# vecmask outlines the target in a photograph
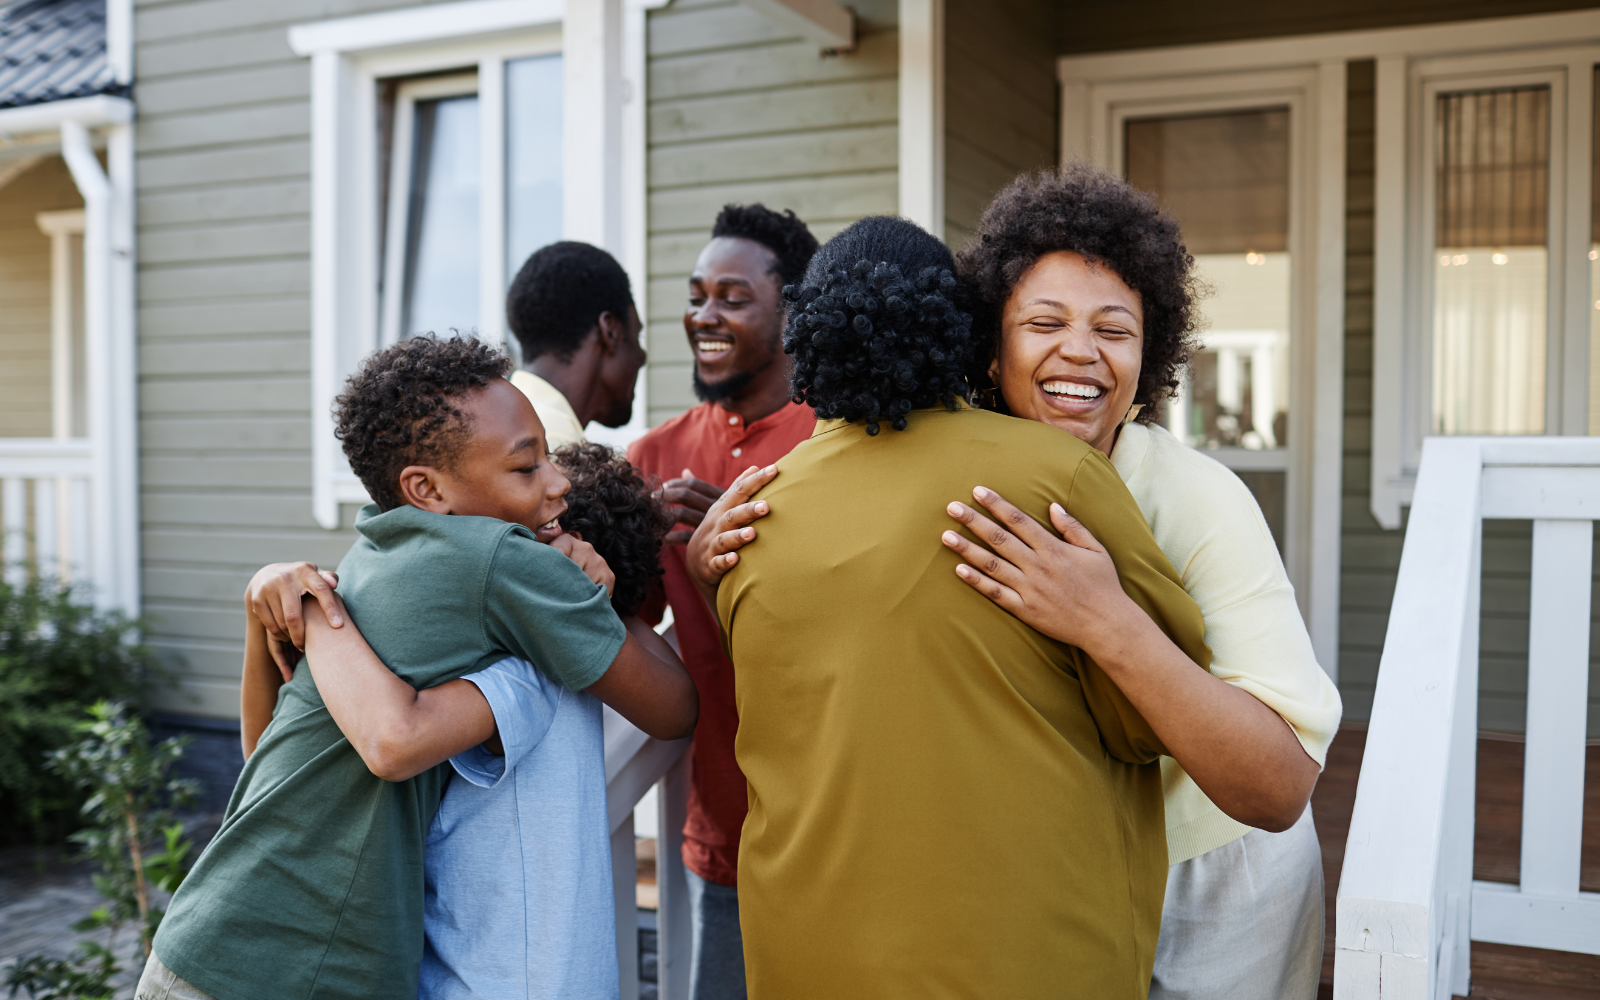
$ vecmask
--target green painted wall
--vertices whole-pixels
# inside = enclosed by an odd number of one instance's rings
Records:
[[[722,204],[759,201],[775,209],[792,208],[822,241],[861,215],[895,213],[898,203],[898,44],[892,1],[857,5],[859,40],[854,52],[826,56],[775,21],[732,0],[680,0],[648,16],[648,277],[649,421],[653,426],[695,403],[691,385],[692,364],[681,322],[689,273]]]

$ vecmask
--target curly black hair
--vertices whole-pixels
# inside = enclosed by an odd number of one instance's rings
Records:
[[[1196,348],[1199,290],[1192,257],[1186,248],[1177,221],[1159,208],[1154,198],[1113,176],[1083,164],[1073,164],[1058,172],[1044,171],[1019,177],[1000,193],[982,215],[975,238],[959,253],[959,272],[971,296],[976,325],[998,346],[1003,307],[1023,274],[1043,256],[1058,251],[1073,251],[1110,269],[1141,298],[1143,313],[1142,368],[1133,401],[1146,405],[1137,418],[1146,424],[1156,418],[1155,404],[1175,394],[1181,374]],[[993,355],[977,360],[986,367]]]
[[[549,352],[563,361],[571,357],[605,311],[626,322],[633,301],[629,279],[621,265],[607,251],[583,242],[563,241],[547,245],[531,255],[517,273],[508,292],[506,310],[508,325],[521,347],[524,363]]]
[[[877,435],[880,420],[889,420],[896,430],[905,430],[909,411],[941,403],[953,410],[968,393],[967,373],[988,346],[972,329],[972,317],[962,310],[951,252],[942,242],[910,221],[876,215],[855,222],[828,241],[813,258],[802,283],[783,290],[791,306],[783,347],[795,360],[792,380],[793,400],[811,405],[820,419],[865,420],[868,434]]]
[[[789,208],[777,213],[758,202],[747,205],[728,204],[724,206],[717,216],[712,229],[712,237],[736,237],[756,242],[771,251],[775,258],[774,272],[782,285],[793,284],[802,278],[811,259],[818,249],[818,242],[804,222]]]
[[[454,336],[442,340],[430,334],[413,337],[370,355],[349,379],[334,405],[335,430],[351,467],[379,508],[385,512],[405,504],[399,490],[399,473],[414,463],[449,467],[469,433],[468,419],[451,401],[506,375],[511,369],[510,359],[502,352],[471,337]]]
[[[571,481],[567,511],[558,518],[562,528],[590,543],[609,566],[616,578],[610,603],[620,617],[636,614],[644,601],[648,587],[663,574],[658,552],[675,520],[635,467],[620,453],[598,443],[577,443],[560,448],[550,456]]]

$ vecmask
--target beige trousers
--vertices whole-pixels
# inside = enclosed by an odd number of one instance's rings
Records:
[[[153,951],[138,982],[135,995],[136,1000],[215,1000],[213,998],[179,977],[163,964]]]
[[[1320,849],[1309,807],[1291,829],[1275,834],[1254,829],[1240,839],[1170,868],[1149,1000],[1314,1000],[1318,991],[1324,936],[1324,889]]]

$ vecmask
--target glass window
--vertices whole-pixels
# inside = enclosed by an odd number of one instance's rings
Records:
[[[1550,138],[1550,90],[1546,86],[1438,94],[1434,142],[1436,178],[1433,349],[1433,432],[1445,434],[1542,434],[1545,421],[1545,369]]]
[[[506,189],[507,209],[506,246],[506,279],[508,283],[532,252],[561,238],[563,225],[562,154],[562,62],[559,54],[509,61],[506,66],[507,150]]]
[[[407,233],[401,337],[427,332],[468,331],[475,329],[479,318],[479,140],[478,101],[476,95],[416,101]]]
[[[1591,279],[1590,292],[1590,366],[1588,431],[1589,435],[1600,435],[1600,68],[1594,72],[1592,85],[1594,90],[1593,125],[1591,136],[1591,247],[1589,254]]]
[[[1130,120],[1125,127],[1126,176],[1131,183],[1154,194],[1182,225],[1184,238],[1208,293],[1201,305],[1203,348],[1194,359],[1187,379],[1162,416],[1163,423],[1190,446],[1214,450],[1226,464],[1233,449],[1281,453],[1287,446],[1290,402],[1291,258],[1289,251],[1290,116],[1286,107]],[[1286,463],[1263,469],[1259,460],[1237,463],[1281,544],[1285,509]]]

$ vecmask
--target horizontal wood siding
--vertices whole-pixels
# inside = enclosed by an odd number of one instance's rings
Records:
[[[693,405],[692,364],[682,327],[687,278],[723,204],[759,201],[775,209],[792,208],[822,241],[863,214],[895,213],[898,202],[898,38],[892,22],[892,4],[858,5],[859,44],[853,52],[827,56],[774,20],[732,0],[681,0],[650,14],[648,22],[648,271],[649,421],[653,426]]]
[[[309,344],[309,61],[292,55],[286,29],[296,23],[411,5],[403,0],[140,0],[135,12],[137,132],[141,502],[145,612],[155,621],[150,640],[183,679],[161,702],[170,712],[235,717],[244,620],[240,597],[253,570],[270,561],[309,559],[332,567],[351,543],[351,532],[320,530],[311,518]]]
[[[0,190],[0,318],[0,437],[49,437],[52,433],[51,366],[51,239],[40,231],[35,218],[40,211],[81,208],[82,200],[61,157],[47,157],[15,177]]]
[[[946,7],[945,102],[945,240],[957,250],[971,237],[984,208],[1017,174],[1055,165],[1058,157],[1058,90],[1055,73],[1055,5],[1047,0],[949,0]]]

